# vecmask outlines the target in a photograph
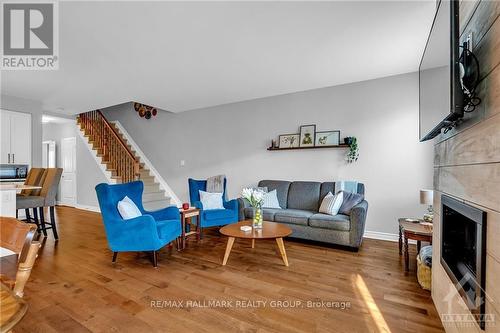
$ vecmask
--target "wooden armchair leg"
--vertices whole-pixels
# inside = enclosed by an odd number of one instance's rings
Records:
[[[23,292],[25,285],[29,278],[33,266],[37,257],[37,254],[41,245],[39,242],[32,242],[29,248],[24,262],[19,263],[17,272],[15,285],[13,290],[15,294],[20,297],[23,297]]]
[[[117,252],[113,252],[113,254],[112,263],[116,263],[117,254],[119,254]]]

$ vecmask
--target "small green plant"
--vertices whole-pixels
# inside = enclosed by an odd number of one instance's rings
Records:
[[[348,163],[352,163],[357,161],[359,157],[359,148],[358,144],[357,139],[356,137],[351,137],[351,141],[349,145],[349,150],[347,154],[346,159]]]

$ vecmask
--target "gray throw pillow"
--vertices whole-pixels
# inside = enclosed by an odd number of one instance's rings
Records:
[[[343,191],[340,192],[343,192],[343,202],[339,210],[339,214],[349,215],[353,207],[355,206],[364,200],[364,195],[360,194]]]

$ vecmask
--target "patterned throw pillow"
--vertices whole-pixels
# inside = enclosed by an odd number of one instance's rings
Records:
[[[364,200],[364,195],[349,192],[341,191],[338,193],[343,193],[344,195],[344,199],[342,204],[339,210],[339,213],[342,214],[349,215],[353,207],[360,203]]]
[[[341,206],[343,202],[343,192],[340,192],[334,196],[330,191],[323,199],[318,212],[330,215],[337,215]]]

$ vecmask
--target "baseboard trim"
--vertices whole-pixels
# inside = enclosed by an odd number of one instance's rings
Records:
[[[78,209],[86,210],[94,212],[100,213],[100,208],[98,207],[88,205],[84,205],[78,204],[74,207]]]
[[[365,231],[364,236],[362,237],[366,238],[380,240],[395,242],[399,242],[399,235],[397,234],[388,233],[373,231]],[[416,244],[416,241],[412,240],[407,241],[411,244]]]

